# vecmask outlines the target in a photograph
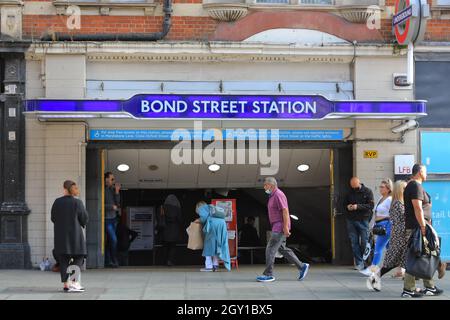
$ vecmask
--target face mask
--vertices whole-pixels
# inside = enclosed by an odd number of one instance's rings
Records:
[[[265,190],[265,193],[270,195],[271,194],[271,190],[270,189],[266,189],[268,190]]]

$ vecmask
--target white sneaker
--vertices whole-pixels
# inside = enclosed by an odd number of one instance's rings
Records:
[[[381,291],[381,278],[376,272],[374,275],[374,280],[373,287],[375,291]]]
[[[72,282],[69,287],[68,293],[69,292],[84,292],[85,290],[85,288],[81,286],[82,285],[78,282]]]
[[[359,270],[359,272],[366,276],[370,276],[372,274],[372,270],[369,268],[365,268],[367,269]]]
[[[372,273],[367,279],[366,281],[366,285],[369,290],[373,290],[378,292],[381,291],[381,278],[376,273]]]

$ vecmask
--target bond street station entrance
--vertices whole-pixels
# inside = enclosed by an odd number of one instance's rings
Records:
[[[164,253],[156,222],[159,208],[169,194],[174,194],[180,200],[182,211],[181,233],[176,255],[176,265],[202,264],[201,251],[193,251],[186,248],[187,237],[185,229],[195,218],[195,204],[199,201],[231,199],[235,202],[236,228],[229,236],[236,238],[237,258],[242,263],[264,263],[264,251],[256,249],[249,257],[249,245],[239,245],[240,231],[248,217],[254,217],[259,243],[251,247],[265,248],[268,237],[269,225],[266,206],[267,198],[261,185],[265,176],[275,176],[288,199],[292,224],[292,234],[287,243],[302,260],[318,263],[353,264],[343,211],[343,200],[348,190],[348,182],[354,171],[353,143],[349,139],[356,119],[403,119],[425,115],[425,103],[421,101],[406,102],[360,101],[331,101],[321,96],[251,95],[137,95],[128,100],[32,100],[27,102],[26,113],[36,117],[69,121],[85,120],[86,126],[86,205],[91,219],[87,229],[88,255],[87,267],[103,267],[105,250],[104,207],[104,173],[111,171],[122,186],[120,208],[122,222],[141,232],[127,255],[129,265],[164,265]]]
[[[255,217],[255,227],[258,232],[259,242],[250,244],[238,243],[239,263],[264,263],[264,248],[269,236],[270,226],[267,214],[267,196],[262,188],[264,176],[260,175],[260,164],[222,164],[218,171],[212,172],[207,164],[186,164],[176,165],[171,160],[171,153],[175,144],[170,142],[121,143],[115,142],[93,142],[88,144],[87,157],[87,203],[89,212],[101,212],[101,178],[103,172],[111,171],[122,186],[121,195],[122,220],[130,226],[132,221],[130,208],[148,208],[153,217],[149,222],[152,230],[146,239],[139,237],[140,246],[132,247],[129,253],[129,265],[159,265],[165,263],[165,253],[162,247],[163,241],[158,233],[156,216],[159,208],[169,194],[175,194],[180,201],[183,215],[181,240],[177,247],[176,263],[183,265],[202,264],[201,251],[193,251],[186,248],[187,240],[186,227],[196,218],[195,206],[198,201],[205,201],[209,202],[213,199],[235,199],[236,204],[238,235],[244,225],[247,217]],[[351,263],[351,256],[345,228],[345,222],[342,216],[335,216],[340,190],[344,189],[352,173],[352,152],[351,143],[335,142],[323,142],[307,143],[288,141],[281,143],[279,153],[280,170],[276,175],[280,187],[288,197],[293,232],[287,243],[301,258],[318,263]],[[89,244],[92,248],[90,252],[100,251],[101,235],[101,224],[94,228],[92,222],[88,231]],[[126,164],[130,169],[123,173],[117,169]],[[309,167],[305,172],[298,169],[301,165]],[[239,251],[239,246],[246,248]]]

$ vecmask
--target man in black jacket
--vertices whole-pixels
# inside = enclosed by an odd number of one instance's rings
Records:
[[[63,288],[64,292],[83,292],[85,288],[81,286],[79,274],[84,260],[87,255],[87,247],[85,237],[83,230],[86,226],[88,221],[88,214],[81,200],[74,198],[80,195],[78,187],[73,181],[67,180],[63,183],[64,191],[64,196],[55,200],[51,209],[51,220],[54,224],[54,254],[58,259],[60,266],[61,280],[64,285]],[[69,281],[69,274],[70,270],[77,270],[77,274],[75,274],[75,281]]]
[[[372,215],[372,211],[374,207],[374,199],[373,192],[368,188],[361,184],[359,178],[355,177],[351,177],[350,184],[352,189],[348,195],[345,203],[347,211],[346,218],[347,216],[347,224],[348,232],[352,247],[352,249],[355,261],[355,266],[357,270],[362,271],[364,268],[363,254],[367,244],[368,240],[369,226],[369,222]]]

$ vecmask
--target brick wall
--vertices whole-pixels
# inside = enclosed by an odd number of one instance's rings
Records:
[[[296,10],[251,11],[245,18],[233,23],[221,22],[212,19],[202,7],[202,0],[175,0],[172,27],[166,39],[171,40],[228,40],[239,41],[244,39],[238,37],[237,34],[245,33],[247,37],[250,28],[253,32],[260,32],[272,27],[295,28],[307,28],[327,32],[351,41],[356,40],[360,42],[392,42],[394,38],[391,28],[391,19],[383,18],[381,30],[370,31],[362,24],[353,24],[336,15],[321,12]],[[81,29],[74,32],[67,29],[65,16],[56,15],[56,9],[46,1],[34,1],[24,1],[31,4],[46,2],[46,10],[30,12],[25,10],[23,17],[23,34],[25,38],[37,39],[46,32],[81,33],[85,34],[106,33],[149,33],[161,31],[163,17],[160,1],[157,1],[158,5],[154,15],[145,16],[141,14],[123,16],[118,15],[102,16],[91,12],[87,15],[83,13],[81,20]],[[447,14],[443,19],[432,18],[429,22],[426,40],[435,41],[450,41],[450,19]],[[394,0],[387,0],[384,16],[394,11]]]
[[[82,29],[69,32],[66,26],[66,16],[36,15],[25,15],[23,32],[25,37],[36,39],[41,37],[45,32],[57,32],[73,34],[122,33],[152,33],[161,31],[163,18],[158,16],[154,17],[136,16],[81,16],[81,23]],[[208,40],[216,28],[217,23],[212,19],[208,17],[172,17],[172,26],[166,40]]]
[[[442,20],[432,19],[428,21],[427,32],[425,35],[425,40],[430,41],[450,41],[450,19],[446,20]]]

